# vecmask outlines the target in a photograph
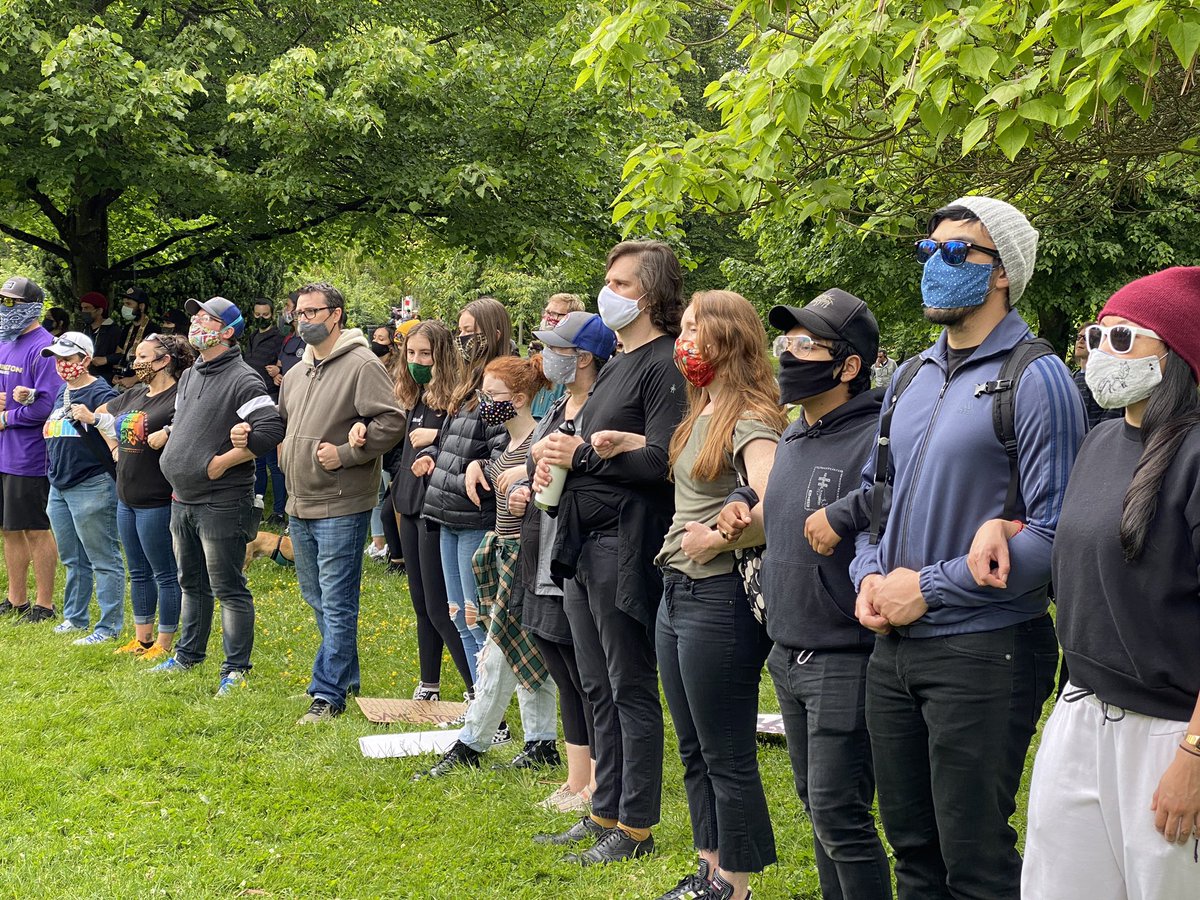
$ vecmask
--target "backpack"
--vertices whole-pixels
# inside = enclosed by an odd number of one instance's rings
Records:
[[[1015,398],[1021,377],[1030,364],[1041,357],[1056,355],[1053,347],[1046,339],[1034,338],[1019,344],[1011,350],[1003,363],[996,379],[977,385],[974,392],[975,398],[987,394],[993,396],[993,425],[996,436],[1004,448],[1009,460],[1009,480],[1002,518],[1011,520],[1017,517],[1021,505],[1017,439],[1015,431]],[[897,374],[890,405],[881,416],[875,462],[875,474],[872,494],[870,528],[870,544],[877,544],[885,522],[883,517],[884,495],[890,484],[890,427],[898,399],[915,377],[925,359],[918,357],[904,365]]]

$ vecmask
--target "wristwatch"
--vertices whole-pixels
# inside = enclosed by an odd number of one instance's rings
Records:
[[[1186,746],[1192,748],[1194,752],[1200,753],[1200,734],[1187,734],[1184,738],[1182,743]]]

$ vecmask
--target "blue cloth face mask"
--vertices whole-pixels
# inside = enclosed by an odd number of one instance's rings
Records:
[[[921,286],[923,305],[930,308],[949,309],[980,306],[985,302],[988,295],[993,268],[992,264],[985,264],[965,262],[959,266],[951,266],[943,260],[940,253],[935,253],[924,265]]]
[[[35,322],[40,321],[43,315],[44,304],[19,302],[10,307],[0,306],[0,342],[14,342]]]

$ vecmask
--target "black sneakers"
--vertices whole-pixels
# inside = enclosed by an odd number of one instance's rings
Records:
[[[636,858],[653,852],[654,842],[652,834],[642,841],[635,840],[619,828],[613,828],[601,836],[594,846],[582,852],[569,854],[563,860],[577,863],[583,866],[599,865]]]
[[[607,833],[607,829],[597,823],[589,816],[584,816],[564,832],[553,834],[536,834],[533,838],[534,843],[554,845],[565,845],[599,839]]]
[[[700,894],[696,895],[696,900],[731,900],[734,893],[734,887],[722,879],[718,872],[713,878],[706,891]],[[752,900],[752,893],[748,891],[744,900]]]
[[[482,754],[474,750],[462,742],[456,741],[437,763],[427,771],[414,776],[413,780],[417,781],[426,778],[434,778],[446,776],[461,768],[479,768]]]
[[[561,758],[554,740],[547,740],[543,741],[527,741],[522,750],[507,767],[522,770],[529,770],[547,767],[555,767],[561,765]]]
[[[14,625],[36,624],[45,621],[51,620],[55,618],[56,614],[53,608],[49,608],[34,604],[28,605],[12,623]],[[14,607],[16,612],[19,608]]]
[[[491,745],[493,747],[501,746],[510,743],[513,738],[507,722],[502,719],[492,738]]]
[[[30,606],[28,602],[22,605],[13,605],[10,600],[6,599],[0,603],[0,616],[11,614],[23,614],[29,610]]]
[[[706,897],[711,886],[710,881],[712,874],[709,864],[705,860],[699,859],[697,872],[686,875],[674,888],[659,896],[656,900],[699,900],[699,898]]]
[[[306,713],[297,720],[298,725],[314,724],[329,721],[341,715],[343,711],[333,705],[323,698],[314,698]]]

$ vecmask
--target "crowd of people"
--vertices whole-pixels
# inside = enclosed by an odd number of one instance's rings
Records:
[[[419,651],[413,699],[440,700],[444,651],[468,689],[455,743],[419,779],[479,768],[489,749],[512,738],[504,715],[516,693],[525,744],[512,767],[566,766],[566,778],[541,805],[578,816],[568,829],[530,836],[585,867],[651,854],[663,796],[664,696],[678,742],[697,864],[658,900],[746,900],[752,877],[778,858],[755,743],[763,665],[779,699],[796,790],[811,821],[822,897],[861,900],[930,898],[1192,898],[1200,882],[1200,668],[1200,268],[1174,267],[1123,286],[1079,332],[1077,377],[1014,309],[1034,274],[1039,232],[1008,202],[969,195],[937,211],[916,250],[924,316],[943,329],[935,345],[899,365],[885,353],[870,305],[842,288],[769,312],[773,343],[751,302],[727,290],[684,295],[681,265],[666,243],[623,241],[608,254],[596,314],[571,294],[551,296],[528,356],[518,354],[507,309],[490,296],[466,302],[453,325],[434,320],[349,328],[343,295],[325,282],[301,286],[282,308],[254,300],[250,335],[240,306],[222,297],[189,302],[168,330],[151,322],[147,296],[135,286],[122,296],[123,330],[109,319],[106,295],[84,294],[78,331],[29,278],[10,277],[0,289],[0,501],[9,594],[0,611],[23,625],[55,621],[55,560],[67,570],[56,630],[90,646],[121,638],[127,569],[135,634],[115,652],[141,655],[158,675],[181,676],[203,663],[219,598],[224,656],[217,697],[246,687],[256,619],[242,561],[263,517],[288,527],[300,593],[320,631],[304,725],[337,718],[361,683],[357,633],[364,551],[407,576]],[[1060,690],[1035,759],[1023,861],[1012,819],[1027,752],[1057,679]]]

